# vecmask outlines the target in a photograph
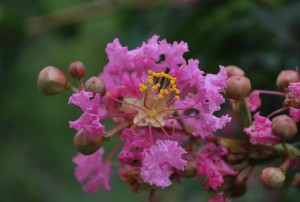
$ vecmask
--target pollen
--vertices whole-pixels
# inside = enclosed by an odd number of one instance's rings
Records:
[[[179,99],[180,90],[177,88],[176,83],[177,79],[169,74],[164,72],[155,72],[151,70],[147,70],[148,77],[145,83],[141,83],[139,84],[140,88],[140,92],[142,92],[146,91],[146,93],[150,93],[152,97],[153,96],[157,96],[159,100],[165,99],[170,101],[175,98],[175,101]]]

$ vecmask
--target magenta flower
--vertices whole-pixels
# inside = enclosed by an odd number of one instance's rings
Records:
[[[213,136],[214,132],[224,127],[231,119],[227,114],[220,117],[215,115],[225,101],[222,93],[226,87],[227,74],[225,68],[220,65],[218,74],[205,74],[199,68],[199,61],[191,59],[186,61],[183,56],[189,50],[186,42],[177,42],[169,43],[165,40],[158,41],[159,37],[155,35],[140,47],[132,50],[122,46],[117,38],[107,46],[106,51],[108,58],[108,64],[104,67],[104,71],[98,76],[104,80],[106,92],[102,98],[98,93],[94,96],[91,92],[82,91],[71,96],[69,102],[81,108],[83,113],[79,119],[70,122],[70,127],[79,130],[83,129],[87,135],[104,134],[105,130],[100,120],[111,118],[115,124],[114,128],[106,134],[107,139],[120,133],[124,144],[118,156],[118,160],[126,166],[123,168],[133,168],[122,170],[127,174],[121,177],[130,184],[131,177],[126,176],[133,174],[133,190],[141,190],[146,183],[164,188],[171,185],[170,176],[178,171],[184,171],[187,161],[181,156],[187,152],[180,146],[193,139],[206,139]],[[80,171],[84,177],[76,176],[80,182],[88,181],[85,186],[96,185],[85,189],[89,191],[94,191],[101,185],[108,190],[108,185],[103,176],[98,179],[99,183],[95,185],[96,176],[104,172],[95,173],[91,170],[95,168],[95,162],[90,162],[90,167],[84,171]],[[221,169],[215,168],[215,172],[219,173],[222,182],[222,176],[233,172],[220,160]],[[81,156],[92,160],[93,155],[89,156]],[[108,165],[101,161],[101,165]],[[212,173],[210,179],[214,178]],[[114,149],[112,153],[118,150]],[[209,174],[209,170],[205,171]]]
[[[215,144],[209,143],[205,145],[204,145],[200,151],[197,156],[198,172],[198,176],[206,176],[206,182],[205,187],[208,191],[210,187],[211,188],[215,190],[216,190],[221,187],[222,184],[224,180],[223,181],[223,176],[230,175],[236,175],[237,173],[236,171],[231,168],[226,164],[222,158],[222,156],[224,156],[228,153],[226,148],[222,146],[216,146]]]
[[[100,148],[98,151],[93,154],[86,156],[81,154],[77,154],[73,159],[73,161],[77,166],[75,170],[75,176],[76,178],[79,182],[84,184],[83,189],[88,192],[94,192],[98,190],[99,186],[100,186],[105,190],[110,190],[111,188],[109,184],[109,180],[111,172],[111,168],[110,164],[102,160],[103,152],[104,154],[104,149]]]
[[[171,182],[169,178],[172,173],[174,173],[174,168],[179,170],[183,170],[187,163],[186,161],[182,159],[182,154],[187,153],[184,149],[179,146],[177,142],[169,140],[158,140],[155,145],[150,148],[148,153],[145,156],[141,170],[141,175],[145,182],[147,182],[151,185],[153,184],[163,188],[171,185]]]
[[[107,45],[106,51],[108,56],[109,62],[104,68],[104,72],[99,76],[105,81],[107,92],[103,99],[103,101],[109,111],[124,107],[129,108],[129,112],[137,112],[133,119],[133,123],[141,127],[151,125],[151,127],[158,128],[166,127],[166,119],[174,119],[172,115],[176,112],[183,114],[175,119],[190,119],[192,120],[187,120],[194,129],[194,135],[205,138],[212,135],[217,130],[223,128],[230,118],[226,115],[219,118],[213,114],[220,109],[220,105],[225,102],[224,97],[220,94],[226,86],[227,75],[224,67],[220,66],[220,71],[217,75],[209,74],[205,76],[198,66],[199,60],[189,60],[187,64],[182,55],[188,51],[187,44],[183,42],[170,44],[165,41],[167,40],[158,41],[158,36],[155,35],[140,47],[129,51],[127,47],[122,47],[118,39]],[[194,109],[188,113],[180,113],[190,109]]]
[[[250,143],[253,144],[276,144],[280,139],[279,137],[274,135],[272,132],[272,121],[265,117],[259,115],[259,112],[257,112],[254,116],[254,121],[253,121],[251,126],[247,128],[244,128],[244,132],[250,136]]]
[[[225,198],[224,200],[223,195],[223,194],[221,191],[220,193],[216,193],[218,194],[213,198],[209,199],[209,202],[229,202],[229,200]]]
[[[248,106],[250,110],[251,111],[253,112],[257,110],[261,105],[260,93],[258,91],[255,91],[251,92],[247,98],[246,98]]]
[[[289,115],[290,113],[290,115],[293,119],[294,120],[297,122],[299,122],[300,118],[300,109],[295,109],[297,108],[290,107]]]
[[[98,134],[103,134],[105,129],[103,125],[99,122],[101,117],[102,119],[107,112],[104,106],[100,104],[100,95],[96,94],[94,98],[92,92],[83,91],[83,90],[78,93],[73,94],[69,99],[69,103],[71,103],[81,108],[83,112],[83,113],[80,118],[74,121],[70,121],[69,123],[70,127],[76,129],[78,132],[80,129],[84,129],[86,135],[91,136]]]

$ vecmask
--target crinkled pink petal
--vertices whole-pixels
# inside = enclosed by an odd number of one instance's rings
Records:
[[[205,187],[208,191],[209,188],[216,190],[222,185],[223,181],[223,176],[228,175],[236,175],[237,173],[236,171],[231,168],[226,164],[222,158],[222,156],[226,155],[227,154],[227,150],[225,147],[221,146],[216,146],[215,144],[209,143],[205,145],[204,145],[200,151],[197,156],[198,174],[198,176],[206,176],[206,180]]]
[[[258,91],[255,91],[251,92],[247,98],[246,98],[248,106],[250,110],[251,111],[253,112],[257,110],[261,105],[260,93]]]
[[[184,149],[179,146],[177,142],[169,140],[157,140],[155,145],[150,148],[149,151],[145,156],[141,170],[141,175],[145,182],[147,182],[152,185],[153,184],[163,188],[172,184],[169,178],[172,173],[174,172],[173,167],[179,170],[183,170],[187,163],[186,161],[182,159],[182,154],[187,153]]]
[[[274,135],[272,132],[272,121],[267,118],[259,115],[259,112],[257,112],[254,116],[254,121],[253,121],[251,126],[247,128],[243,128],[245,129],[243,131],[250,136],[250,143],[253,144],[276,144],[280,139],[279,137]]]
[[[88,192],[94,192],[98,190],[99,186],[100,186],[105,190],[110,190],[111,188],[109,184],[109,180],[111,172],[111,168],[110,164],[102,160],[103,152],[104,154],[104,149],[100,148],[98,151],[90,155],[84,156],[86,155],[78,154],[73,158],[73,161],[77,166],[75,170],[75,176],[76,178],[79,182],[84,184],[83,189]]]
[[[105,108],[101,103],[100,105],[100,94],[97,93],[93,98],[93,92],[89,92],[83,90],[78,93],[73,94],[69,99],[69,103],[71,103],[81,108],[83,112],[87,112],[95,114],[100,118],[104,116],[107,112]]]
[[[103,134],[105,129],[103,125],[99,122],[101,117],[102,118],[107,114],[107,110],[106,109],[102,103],[100,103],[100,94],[96,94],[93,98],[93,93],[82,90],[78,93],[73,94],[69,99],[69,103],[71,103],[79,107],[83,110],[83,114],[77,120],[69,122],[69,126],[79,131],[80,129],[84,129],[86,135],[92,136],[98,134]]]
[[[216,74],[207,74],[206,77],[206,86],[208,89],[209,90],[217,91],[218,92],[222,92],[225,88],[227,84],[227,73],[225,67],[220,65],[219,67],[220,69],[219,73],[215,75]]]
[[[200,111],[198,115],[194,114],[190,114],[195,117],[197,118],[189,119],[185,119],[184,121],[185,125],[186,125],[193,128],[194,130],[192,134],[195,136],[201,137],[204,140],[208,138],[213,136],[213,135],[216,130],[224,128],[227,123],[231,121],[231,117],[227,116],[229,115],[224,115],[220,117],[217,117],[212,114],[207,114],[203,113]]]
[[[134,130],[125,128],[122,133],[121,137],[125,142],[125,143],[121,151],[118,156],[118,160],[125,164],[127,164],[135,166],[141,164],[141,162],[146,154],[146,152],[152,145],[151,137],[143,130],[136,132]]]
[[[106,51],[109,62],[104,68],[107,71],[112,74],[118,74],[123,73],[123,71],[130,69],[130,59],[128,56],[128,48],[126,47],[122,47],[122,45],[120,43],[118,38],[115,38],[113,42],[108,44],[106,48]]]
[[[73,121],[69,121],[69,125],[70,127],[75,129],[78,131],[82,129],[84,129],[84,131],[86,135],[91,137],[95,135],[103,135],[105,131],[105,127],[98,121],[100,120],[95,114],[84,112],[77,120]]]
[[[300,118],[300,109],[295,109],[297,108],[290,107],[290,109],[289,113],[293,120],[296,120],[294,121],[299,122]]]
[[[92,98],[93,94],[94,93],[90,92],[82,90],[83,91],[81,91],[70,96],[69,101],[68,103],[70,104],[71,103],[81,108],[83,110],[81,111],[85,111],[89,108],[90,108],[91,101],[90,99]]]

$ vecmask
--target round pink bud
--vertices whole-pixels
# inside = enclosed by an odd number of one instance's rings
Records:
[[[298,82],[299,81],[298,74],[296,71],[292,70],[283,70],[285,71],[281,71],[277,78],[276,82],[276,86],[282,91],[286,91],[289,85],[289,83],[296,82]]]
[[[86,70],[86,69],[82,62],[78,61],[76,61],[72,62],[69,66],[69,72],[72,77],[77,79],[81,79],[85,76]]]
[[[90,137],[85,134],[83,129],[77,132],[73,139],[73,142],[78,152],[85,155],[89,155],[94,153],[95,152],[102,146],[103,138],[101,135],[95,135],[91,137]]]
[[[234,65],[229,65],[225,67],[226,69],[227,74],[228,78],[234,76],[243,76],[245,75],[244,71],[240,68]]]
[[[294,176],[293,185],[293,186],[299,190],[300,192],[300,173],[298,173]]]
[[[236,100],[240,100],[246,97],[250,91],[251,89],[251,85],[250,81],[247,77],[241,76],[233,76],[227,79],[227,83],[226,94],[228,98]]]
[[[53,66],[48,66],[44,68],[39,72],[37,80],[37,85],[41,92],[47,95],[52,95],[57,94],[63,91],[65,88],[67,84],[67,79],[64,73],[59,69]]]
[[[281,168],[272,167],[268,167],[268,168],[263,169],[261,175],[261,181],[264,187],[268,190],[275,190],[280,189],[283,185],[285,181],[286,177],[285,174]]]
[[[288,140],[294,137],[297,133],[297,126],[295,121],[290,117],[286,115],[280,115],[272,119],[272,132],[276,135],[282,138],[283,142],[284,141]]]
[[[106,91],[105,87],[105,83],[104,83],[103,79],[102,79],[98,77],[92,77],[88,79],[85,84],[85,87],[87,91],[90,91],[94,93],[100,93],[101,97],[102,96],[104,95]]]

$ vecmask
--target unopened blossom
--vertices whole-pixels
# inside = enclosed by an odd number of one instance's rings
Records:
[[[253,112],[257,110],[261,105],[260,93],[258,91],[254,91],[250,93],[246,99],[247,101],[248,106],[250,110],[251,111]]]
[[[247,128],[244,128],[244,132],[248,135],[250,136],[250,140],[249,140],[251,144],[276,144],[280,139],[280,138],[272,133],[272,121],[265,117],[259,115],[259,112],[257,112],[254,116],[254,121],[253,121],[251,126]]]
[[[86,155],[78,154],[73,159],[73,161],[77,166],[75,170],[75,176],[78,181],[84,184],[83,189],[88,192],[94,192],[98,190],[99,186],[100,186],[105,190],[110,190],[111,188],[109,184],[109,182],[111,171],[111,167],[109,163],[102,160],[103,152],[104,154],[104,149],[100,148],[98,151],[90,155]]]
[[[209,202],[229,202],[229,200],[225,198],[223,198],[223,194],[221,191],[220,193],[216,193],[218,194],[213,198],[209,199]]]
[[[300,118],[300,109],[295,109],[297,108],[290,107],[289,115],[294,119],[292,120],[296,120],[294,121],[299,122]]]
[[[212,143],[208,143],[202,147],[197,156],[198,172],[198,176],[206,176],[206,180],[205,187],[207,190],[211,188],[215,190],[216,190],[221,187],[222,184],[224,180],[223,181],[223,176],[230,175],[236,175],[237,173],[234,169],[230,168],[222,158],[224,156],[228,153],[226,148],[222,146],[218,146]]]
[[[141,175],[145,182],[147,182],[151,185],[155,185],[163,188],[171,185],[171,182],[169,178],[172,173],[174,173],[174,169],[183,170],[187,163],[188,162],[182,159],[182,154],[187,153],[184,149],[180,147],[176,141],[167,140],[161,141],[163,140],[158,140],[155,145],[150,148],[143,161],[143,164],[141,168]]]
[[[99,122],[100,120],[107,112],[104,106],[100,104],[100,94],[96,94],[93,98],[93,93],[82,90],[78,93],[73,94],[69,99],[69,103],[71,103],[81,108],[83,112],[83,113],[80,118],[74,121],[70,121],[69,123],[70,127],[75,129],[78,131],[82,129],[84,129],[85,134],[89,135],[87,136],[92,136],[98,134],[103,134],[105,129],[103,125]]]

